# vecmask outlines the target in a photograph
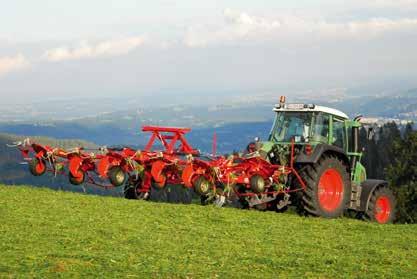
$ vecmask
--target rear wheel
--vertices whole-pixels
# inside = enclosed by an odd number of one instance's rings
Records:
[[[30,172],[33,176],[39,176],[43,175],[46,171],[46,164],[44,160],[42,159],[36,158],[34,158],[28,163]]]
[[[382,224],[391,223],[395,220],[395,209],[396,203],[395,198],[392,192],[387,186],[382,186],[375,189],[371,195],[368,207],[365,213],[365,218],[372,221]]]
[[[351,187],[347,166],[340,159],[333,155],[323,155],[321,159],[316,163],[305,167],[301,174],[306,184],[306,189],[303,194],[299,206],[302,213],[308,215],[319,216],[327,218],[333,218],[341,216],[346,208],[350,199]]]

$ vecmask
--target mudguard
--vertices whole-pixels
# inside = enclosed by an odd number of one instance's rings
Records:
[[[163,172],[164,169],[167,164],[166,162],[159,160],[152,163],[151,172],[151,174],[155,182],[158,186],[163,187],[165,184],[167,179]]]
[[[379,186],[388,186],[388,182],[383,180],[369,179],[361,183],[362,190],[361,190],[359,211],[366,211],[368,207],[371,196],[374,190]]]
[[[73,177],[78,178],[80,177],[79,171],[82,165],[83,161],[83,160],[80,156],[76,155],[72,156],[71,157],[69,160],[69,167],[70,173],[71,173]]]
[[[317,163],[317,161],[321,158],[322,154],[329,151],[332,152],[339,154],[345,162],[349,164],[349,159],[345,152],[342,148],[336,146],[325,144],[318,144],[314,149],[312,154],[311,155],[307,155],[303,153],[299,154],[296,158],[295,163]]]

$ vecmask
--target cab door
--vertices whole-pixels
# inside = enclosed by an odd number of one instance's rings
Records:
[[[331,141],[332,145],[334,145],[341,148],[342,149],[346,152],[347,151],[346,132],[345,123],[344,119],[339,118],[335,116],[332,116],[332,125],[333,131]]]

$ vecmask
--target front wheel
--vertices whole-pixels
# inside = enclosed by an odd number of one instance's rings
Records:
[[[382,186],[375,189],[371,195],[368,207],[365,213],[365,216],[368,220],[382,224],[392,223],[394,221],[395,217],[396,200],[392,192],[387,186]]]

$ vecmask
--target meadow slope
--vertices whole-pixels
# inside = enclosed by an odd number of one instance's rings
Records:
[[[315,218],[305,218],[289,213],[282,214],[194,205],[179,205],[127,200],[120,198],[95,196],[26,187],[0,186],[0,277],[34,277],[69,276],[124,277],[141,277],[197,278],[202,277],[255,278],[317,277],[326,278],[353,277],[398,277],[417,278],[417,225],[379,225],[345,218],[334,220]]]

